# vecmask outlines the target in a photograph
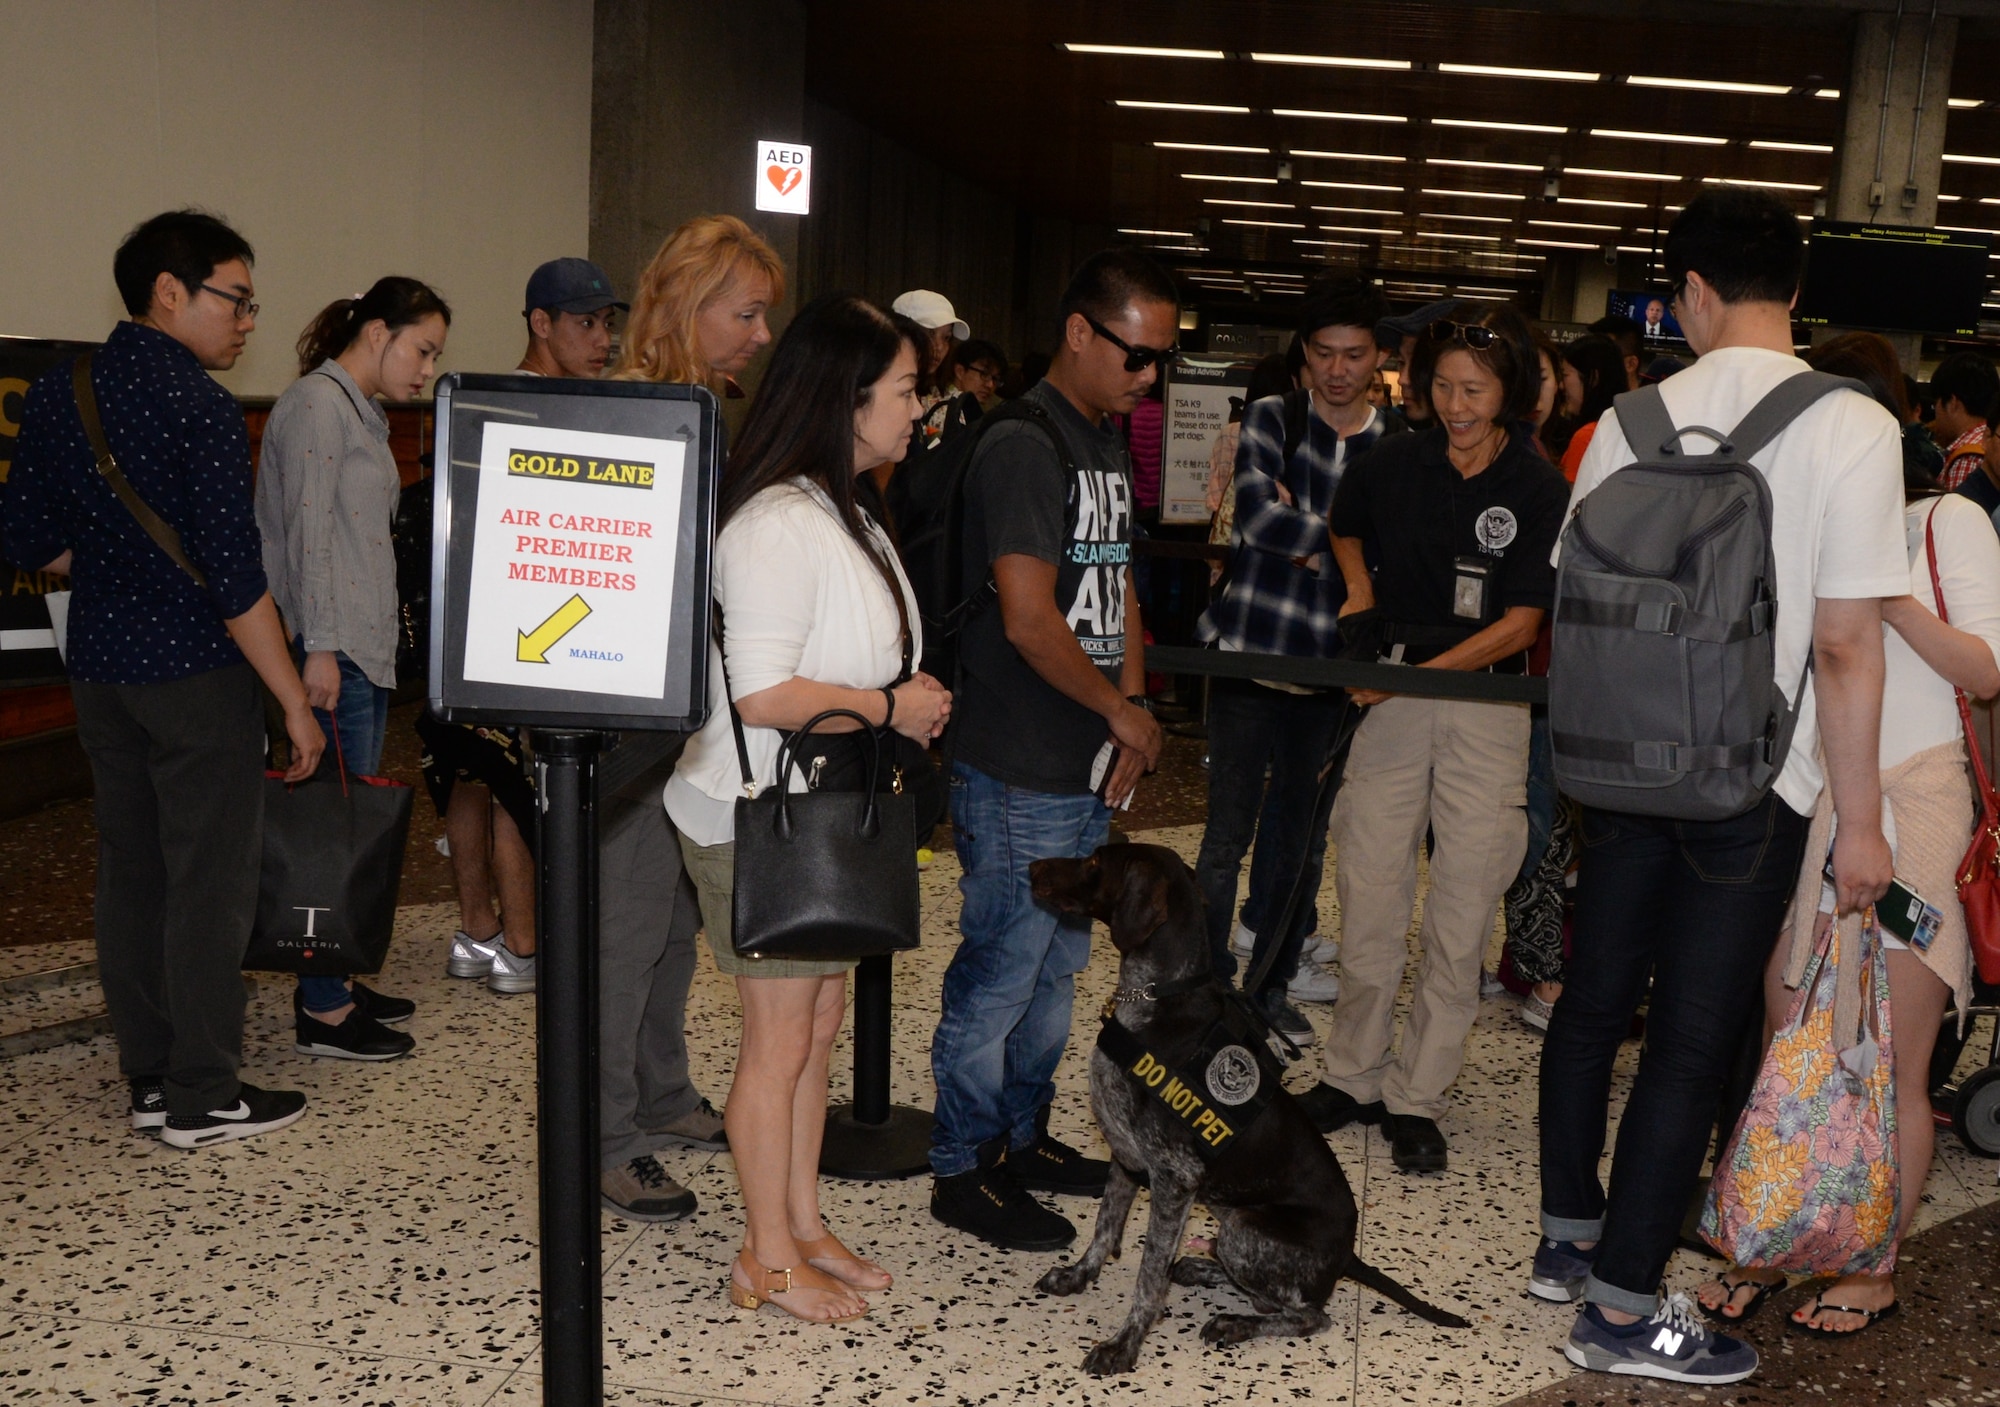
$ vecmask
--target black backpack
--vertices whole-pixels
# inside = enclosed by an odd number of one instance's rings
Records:
[[[948,684],[955,678],[959,636],[967,623],[998,595],[990,575],[975,591],[965,590],[965,480],[978,446],[993,427],[1022,419],[1037,424],[1049,438],[1070,479],[1065,511],[1065,537],[1073,534],[1077,518],[1074,457],[1059,424],[1039,404],[1024,398],[1003,403],[970,424],[948,429],[932,446],[910,454],[891,479],[887,503],[894,522],[899,554],[916,598],[924,636],[923,670]]]

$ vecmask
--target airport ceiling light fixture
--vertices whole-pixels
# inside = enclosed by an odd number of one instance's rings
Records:
[[[1563,174],[1571,176],[1644,181],[1677,182],[1685,178],[1677,173],[1648,172],[1605,168],[1593,168],[1566,166]]]
[[[1249,56],[1253,62],[1279,64],[1373,70],[1408,71],[1414,66],[1410,61],[1402,60],[1338,56],[1271,53],[1252,51]]]
[[[1300,180],[1298,184],[1309,188],[1395,193],[1401,193],[1406,189],[1402,186],[1394,185],[1314,180]]]
[[[1556,204],[1602,208],[1632,209],[1643,210],[1648,208],[1645,203],[1607,199],[1564,196],[1557,199]]]
[[[1784,96],[1792,91],[1791,86],[1718,80],[1697,79],[1657,76],[1631,75],[1626,78],[1627,85],[1635,87],[1759,95]]]
[[[1943,153],[1942,161],[1949,163],[2000,166],[2000,157],[1950,153]]]
[[[1438,197],[1488,199],[1522,201],[1526,199],[1523,194],[1491,191],[1477,191],[1453,189],[1423,188],[1422,194]]]
[[[1507,224],[1512,223],[1513,217],[1509,216],[1436,212],[1421,212],[1417,218],[1433,220]]]
[[[1439,63],[1438,72],[1470,76],[1496,77],[1594,83],[1600,81],[1602,75],[1595,72],[1469,64]]]
[[[1193,232],[1161,229],[1131,228],[1120,227],[1116,232],[1122,234],[1141,236],[1149,236],[1163,238],[1178,238],[1189,239],[1193,238]]]
[[[1312,211],[1325,213],[1381,216],[1400,219],[1404,213],[1398,209],[1385,209],[1373,207],[1351,207],[1332,205],[1313,205],[1309,207]]]
[[[1168,101],[1113,99],[1113,105],[1120,108],[1210,113],[1219,114],[1248,115],[1253,111],[1249,106],[1192,103]]]
[[[1544,169],[1541,165],[1535,164],[1482,160],[1433,157],[1425,157],[1426,165],[1446,167],[1540,173]]]
[[[1281,117],[1367,122],[1377,122],[1401,124],[1410,121],[1406,116],[1385,114],[1340,111],[1275,108],[1272,114]]]
[[[1294,229],[1304,229],[1308,227],[1302,222],[1294,222],[1240,218],[1225,218],[1222,223],[1231,225]]]
[[[1948,107],[1954,109],[1968,109],[1982,107],[1986,100],[1974,99],[1950,98],[1948,102]]]
[[[1295,210],[1297,206],[1292,202],[1283,202],[1222,198],[1205,198],[1203,203],[1212,205],[1266,209]]]
[[[1752,140],[1747,144],[1750,149],[1815,154],[1831,154],[1834,150],[1834,146],[1827,144],[1765,140]]]
[[[1617,252],[1650,255],[1654,255],[1657,251],[1650,247],[1645,246],[1615,245]]]
[[[1815,99],[1827,100],[1838,100],[1841,96],[1841,90],[1836,88],[1821,88],[1814,91],[1812,95]]]
[[[1363,241],[1333,240],[1300,237],[1293,240],[1297,245],[1329,248],[1364,249],[1369,246]]]
[[[1403,156],[1381,153],[1374,154],[1288,147],[1285,153],[1291,157],[1318,159],[1372,162],[1403,163],[1408,159]]]
[[[1445,118],[1431,118],[1432,125],[1443,127],[1534,134],[1565,135],[1569,129],[1563,126],[1514,122]]]
[[[1616,129],[1589,129],[1589,135],[1593,137],[1675,144],[1710,146],[1726,145],[1728,139],[1722,137]]]
[[[1236,154],[1269,155],[1272,149],[1264,146],[1251,146],[1165,141],[1154,141],[1153,146],[1160,149]]]
[[[1579,250],[1595,250],[1601,248],[1600,245],[1581,242],[1538,238],[1520,237],[1515,243],[1537,247]]]
[[[1197,181],[1265,185],[1275,185],[1279,182],[1276,177],[1270,177],[1224,174],[1198,173],[1182,173],[1182,179]]]
[[[1367,227],[1327,224],[1317,226],[1320,233],[1340,233],[1391,236],[1401,236],[1404,232],[1401,228]]]
[[[1544,219],[1531,219],[1526,222],[1533,227],[1599,232],[1620,233],[1622,226]]]
[[[1452,231],[1435,231],[1419,230],[1415,232],[1415,238],[1481,244],[1488,243],[1499,244],[1502,236],[1468,232]]]
[[[1455,291],[1468,294],[1479,293],[1513,296],[1522,291],[1517,289],[1486,286],[1480,286],[1460,285]]]
[[[1216,50],[1082,43],[1065,43],[1060,46],[1071,53],[1131,57],[1149,57],[1212,60],[1222,60],[1228,57],[1227,51]]]
[[[1822,189],[1821,185],[1761,179],[1737,178],[1703,177],[1704,185],[1713,185],[1804,192],[1816,192]]]
[[[1941,225],[1932,226],[1936,229],[1951,232],[2000,234],[2000,230],[1989,227],[1976,227]]]

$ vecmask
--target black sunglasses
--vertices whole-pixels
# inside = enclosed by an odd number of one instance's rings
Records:
[[[1482,350],[1490,347],[1499,339],[1495,329],[1473,324],[1466,324],[1448,320],[1431,323],[1427,329],[1428,340],[1434,343],[1462,342],[1468,348]]]
[[[1125,353],[1124,369],[1131,373],[1139,372],[1156,363],[1164,372],[1179,355],[1178,345],[1160,349],[1134,346],[1126,342],[1088,314],[1081,314],[1094,332]]]

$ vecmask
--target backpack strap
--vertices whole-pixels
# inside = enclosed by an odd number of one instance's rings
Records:
[[[1736,459],[1746,461],[1763,448],[1801,414],[1825,396],[1839,389],[1850,389],[1872,400],[1872,395],[1860,381],[1809,369],[1782,382],[1753,407],[1727,438],[1728,447]]]
[[[139,496],[119,466],[105,437],[92,381],[92,353],[86,352],[74,361],[72,373],[72,385],[78,411],[100,475],[154,544],[201,588],[206,589],[205,577],[185,553],[180,533]]]
[[[1619,426],[1629,446],[1640,460],[1677,453],[1674,443],[1683,431],[1677,431],[1663,400],[1659,385],[1655,384],[1614,397],[1613,406],[1618,415]]]

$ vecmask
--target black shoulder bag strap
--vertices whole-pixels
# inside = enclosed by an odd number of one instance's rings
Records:
[[[105,437],[91,380],[91,353],[84,353],[73,363],[73,387],[81,422],[96,459],[96,468],[111,489],[141,527],[166,556],[187,573],[199,587],[206,588],[206,579],[186,555],[179,532],[158,515],[137,493],[116,461]]]

